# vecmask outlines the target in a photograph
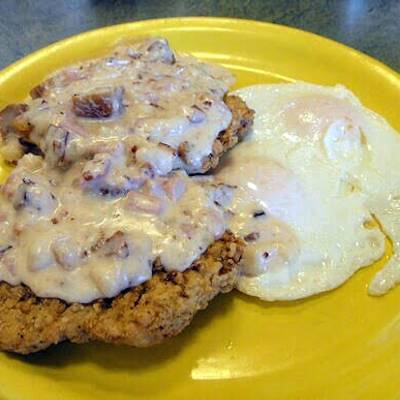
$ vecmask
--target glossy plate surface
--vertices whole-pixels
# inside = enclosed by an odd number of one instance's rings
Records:
[[[308,299],[291,303],[266,303],[235,293],[219,297],[206,311],[199,314],[192,325],[180,336],[163,345],[148,349],[134,349],[95,344],[83,345],[62,344],[43,353],[25,357],[0,354],[0,399],[98,399],[117,400],[138,398],[155,399],[237,399],[394,399],[400,397],[400,287],[381,298],[368,297],[365,287],[373,275],[383,264],[383,260],[372,267],[362,270],[338,290]],[[365,105],[386,117],[396,129],[400,131],[400,77],[388,68],[370,58],[334,42],[308,33],[280,26],[241,20],[198,18],[186,18],[148,21],[111,27],[83,34],[55,44],[31,55],[0,73],[0,106],[23,99],[30,89],[49,73],[62,66],[103,53],[117,41],[144,35],[165,35],[177,50],[192,53],[201,58],[225,65],[237,75],[237,87],[255,83],[303,80],[321,84],[344,84],[358,95]]]

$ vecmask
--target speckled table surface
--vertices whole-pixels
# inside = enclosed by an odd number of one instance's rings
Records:
[[[114,24],[138,20],[179,16],[222,16],[262,20],[292,26],[326,36],[360,50],[382,61],[400,72],[400,0],[237,0],[70,0],[0,0],[0,68],[4,67],[34,50],[66,37],[83,31]]]

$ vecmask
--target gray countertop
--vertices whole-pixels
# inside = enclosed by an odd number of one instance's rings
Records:
[[[0,69],[33,51],[61,39],[83,31],[114,24],[151,18],[159,18],[177,16],[221,16],[254,19],[292,26],[326,36],[360,50],[382,61],[400,72],[400,0],[394,0],[280,0],[148,0],[33,0],[0,0]]]

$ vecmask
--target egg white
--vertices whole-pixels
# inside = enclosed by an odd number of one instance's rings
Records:
[[[400,137],[383,119],[365,108],[353,94],[342,86],[326,87],[303,83],[250,86],[235,92],[256,112],[253,133],[229,154],[217,174],[216,178],[238,187],[232,206],[231,230],[243,236],[256,231],[259,239],[249,242],[243,261],[243,272],[237,283],[238,290],[268,300],[290,300],[308,296],[338,287],[360,268],[371,264],[383,256],[385,234],[390,236],[394,246],[394,254],[388,265],[377,276],[369,288],[372,294],[382,294],[400,280],[400,239],[400,176],[399,172]],[[266,211],[265,218],[252,218],[252,214],[258,208]],[[385,233],[376,225],[370,223],[375,217],[379,220]]]

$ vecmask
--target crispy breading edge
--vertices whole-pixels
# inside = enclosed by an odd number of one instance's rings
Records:
[[[227,95],[224,100],[232,114],[232,119],[228,128],[220,133],[214,142],[211,154],[203,160],[202,169],[200,172],[203,173],[215,168],[216,168],[223,154],[233,147],[244,138],[244,137],[250,130],[253,124],[254,111],[248,107],[244,101],[239,97],[235,95]]]
[[[30,289],[23,285],[13,287],[4,282],[0,283],[0,349],[25,354],[42,350],[54,344],[67,340],[77,343],[84,343],[90,341],[99,341],[116,344],[124,344],[139,347],[145,347],[157,344],[168,338],[179,334],[191,321],[197,311],[206,308],[208,304],[217,294],[228,292],[233,288],[237,266],[243,253],[244,243],[228,231],[222,238],[210,245],[206,252],[184,272],[174,272],[156,271],[150,280],[139,286],[125,291],[114,298],[98,300],[88,304],[69,304],[57,299],[40,298],[34,295]]]

